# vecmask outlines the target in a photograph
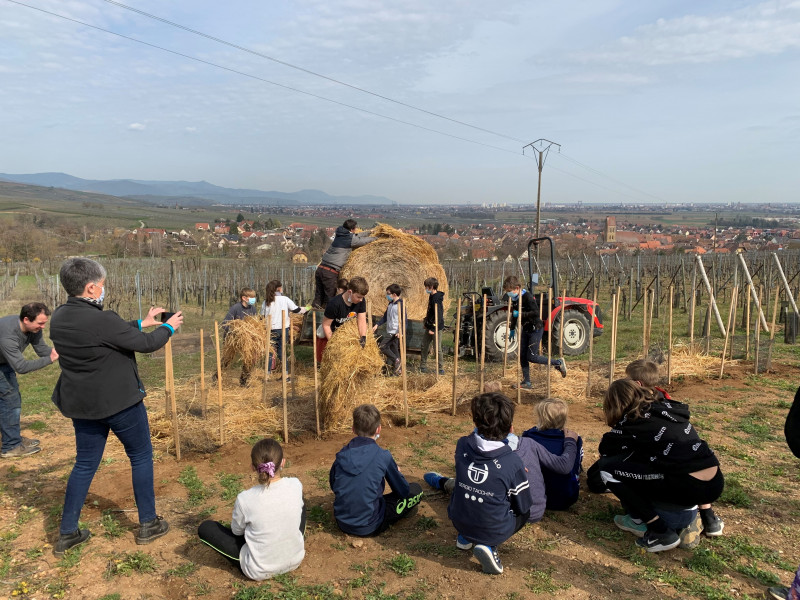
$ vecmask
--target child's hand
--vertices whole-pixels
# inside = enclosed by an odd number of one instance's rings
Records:
[[[577,440],[579,436],[578,435],[575,431],[569,430],[565,430],[565,437],[573,439],[573,440],[577,441]]]
[[[373,333],[376,332],[376,331],[378,327],[377,323],[376,325],[373,326],[372,331]]]

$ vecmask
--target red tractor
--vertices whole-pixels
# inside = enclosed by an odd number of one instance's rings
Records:
[[[502,361],[506,343],[508,315],[508,305],[502,301],[502,295],[497,296],[492,288],[486,286],[481,293],[469,292],[463,294],[461,301],[467,304],[462,309],[462,319],[459,340],[459,356],[475,355],[480,352],[481,338],[475,336],[476,326],[480,329],[483,325],[483,295],[487,297],[486,318],[486,356],[488,360]],[[527,243],[529,274],[528,292],[532,293],[543,310],[543,319],[545,326],[544,343],[547,339],[546,332],[552,328],[551,339],[556,352],[561,341],[561,298],[559,294],[553,240],[548,237],[534,238]],[[600,336],[603,331],[602,313],[598,304],[584,298],[566,297],[564,310],[563,355],[580,355],[588,348],[592,319],[594,323],[593,336]],[[548,305],[548,291],[535,292],[535,287],[538,282],[538,273],[534,273],[533,254],[537,246],[545,241],[549,242],[551,254],[551,270],[553,282],[553,307],[549,320],[546,315]],[[519,336],[508,342],[508,355],[516,358]]]

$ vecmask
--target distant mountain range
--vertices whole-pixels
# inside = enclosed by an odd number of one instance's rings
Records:
[[[61,173],[13,174],[0,173],[0,180],[18,183],[133,198],[150,202],[179,202],[184,205],[243,204],[293,205],[300,204],[337,205],[374,205],[391,204],[390,200],[381,196],[332,196],[320,190],[303,190],[295,192],[286,192],[228,188],[214,185],[205,181],[194,182],[180,181],[157,181],[122,179],[110,180],[88,180]]]

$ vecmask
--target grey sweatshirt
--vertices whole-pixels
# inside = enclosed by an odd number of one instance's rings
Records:
[[[516,452],[521,459],[527,473],[530,494],[532,502],[528,522],[537,522],[543,517],[546,506],[546,496],[544,479],[541,468],[544,466],[557,473],[565,474],[570,472],[575,461],[577,450],[577,445],[575,439],[565,437],[563,454],[558,456],[551,453],[543,446],[531,438],[523,436],[519,438],[519,443]]]
[[[22,374],[40,369],[51,364],[50,355],[52,348],[43,342],[43,332],[33,333],[26,333],[21,330],[19,317],[15,315],[0,318],[0,365],[7,364],[17,373]],[[42,358],[31,360],[24,359],[23,352],[28,345],[32,345],[37,355]]]

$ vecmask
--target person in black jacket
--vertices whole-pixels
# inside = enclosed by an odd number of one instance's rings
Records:
[[[347,260],[352,250],[368,244],[377,238],[363,234],[355,234],[357,223],[354,219],[349,219],[336,229],[333,241],[323,255],[315,273],[315,295],[311,307],[317,310],[323,310],[330,299],[337,295],[337,284],[340,272]]]
[[[152,448],[147,414],[143,402],[146,393],[137,368],[135,352],[150,353],[164,346],[184,319],[179,311],[161,325],[155,318],[164,308],[152,308],[144,320],[127,322],[111,311],[103,311],[106,271],[98,262],[81,257],[65,260],[60,271],[60,280],[68,295],[68,300],[54,311],[51,321],[51,339],[58,353],[62,371],[53,391],[52,400],[64,416],[72,419],[76,442],[76,460],[67,484],[59,536],[54,548],[54,555],[62,556],[66,550],[86,541],[90,535],[89,529],[78,529],[80,513],[92,480],[100,463],[109,431],[113,431],[123,445],[131,463],[133,489],[140,525],[135,543],[146,544],[167,533],[170,525],[156,514],[154,493]],[[143,333],[142,328],[160,324],[152,333]]]
[[[518,386],[529,390],[532,386],[530,379],[530,363],[541,364],[549,364],[559,371],[562,377],[566,377],[567,369],[565,361],[561,359],[549,359],[539,353],[541,343],[544,331],[544,324],[540,317],[539,306],[534,296],[524,289],[516,276],[509,276],[504,279],[503,288],[505,293],[502,300],[506,306],[510,297],[512,304],[512,315],[510,321],[510,339],[514,340],[520,310],[522,314],[522,330],[519,335],[519,358],[523,377]]]
[[[617,496],[630,514],[646,524],[647,530],[635,543],[649,552],[659,552],[671,549],[682,543],[679,534],[668,526],[653,506],[656,501],[684,507],[713,503],[723,492],[724,480],[716,455],[699,436],[689,420],[689,406],[673,400],[655,400],[648,397],[637,383],[627,378],[611,383],[604,399],[603,406],[607,424],[613,428],[604,435],[599,446],[600,459],[587,471],[587,482],[590,490],[595,493],[610,492]]]
[[[438,314],[439,345],[438,350],[438,371],[440,375],[444,375],[443,360],[443,356],[441,346],[441,332],[444,328],[444,322],[443,305],[444,293],[438,291],[438,279],[431,277],[424,280],[423,284],[428,295],[428,305],[426,315],[423,324],[424,330],[421,345],[421,354],[419,370],[424,373],[429,372],[426,366],[429,351],[436,338],[435,332],[437,315]]]

